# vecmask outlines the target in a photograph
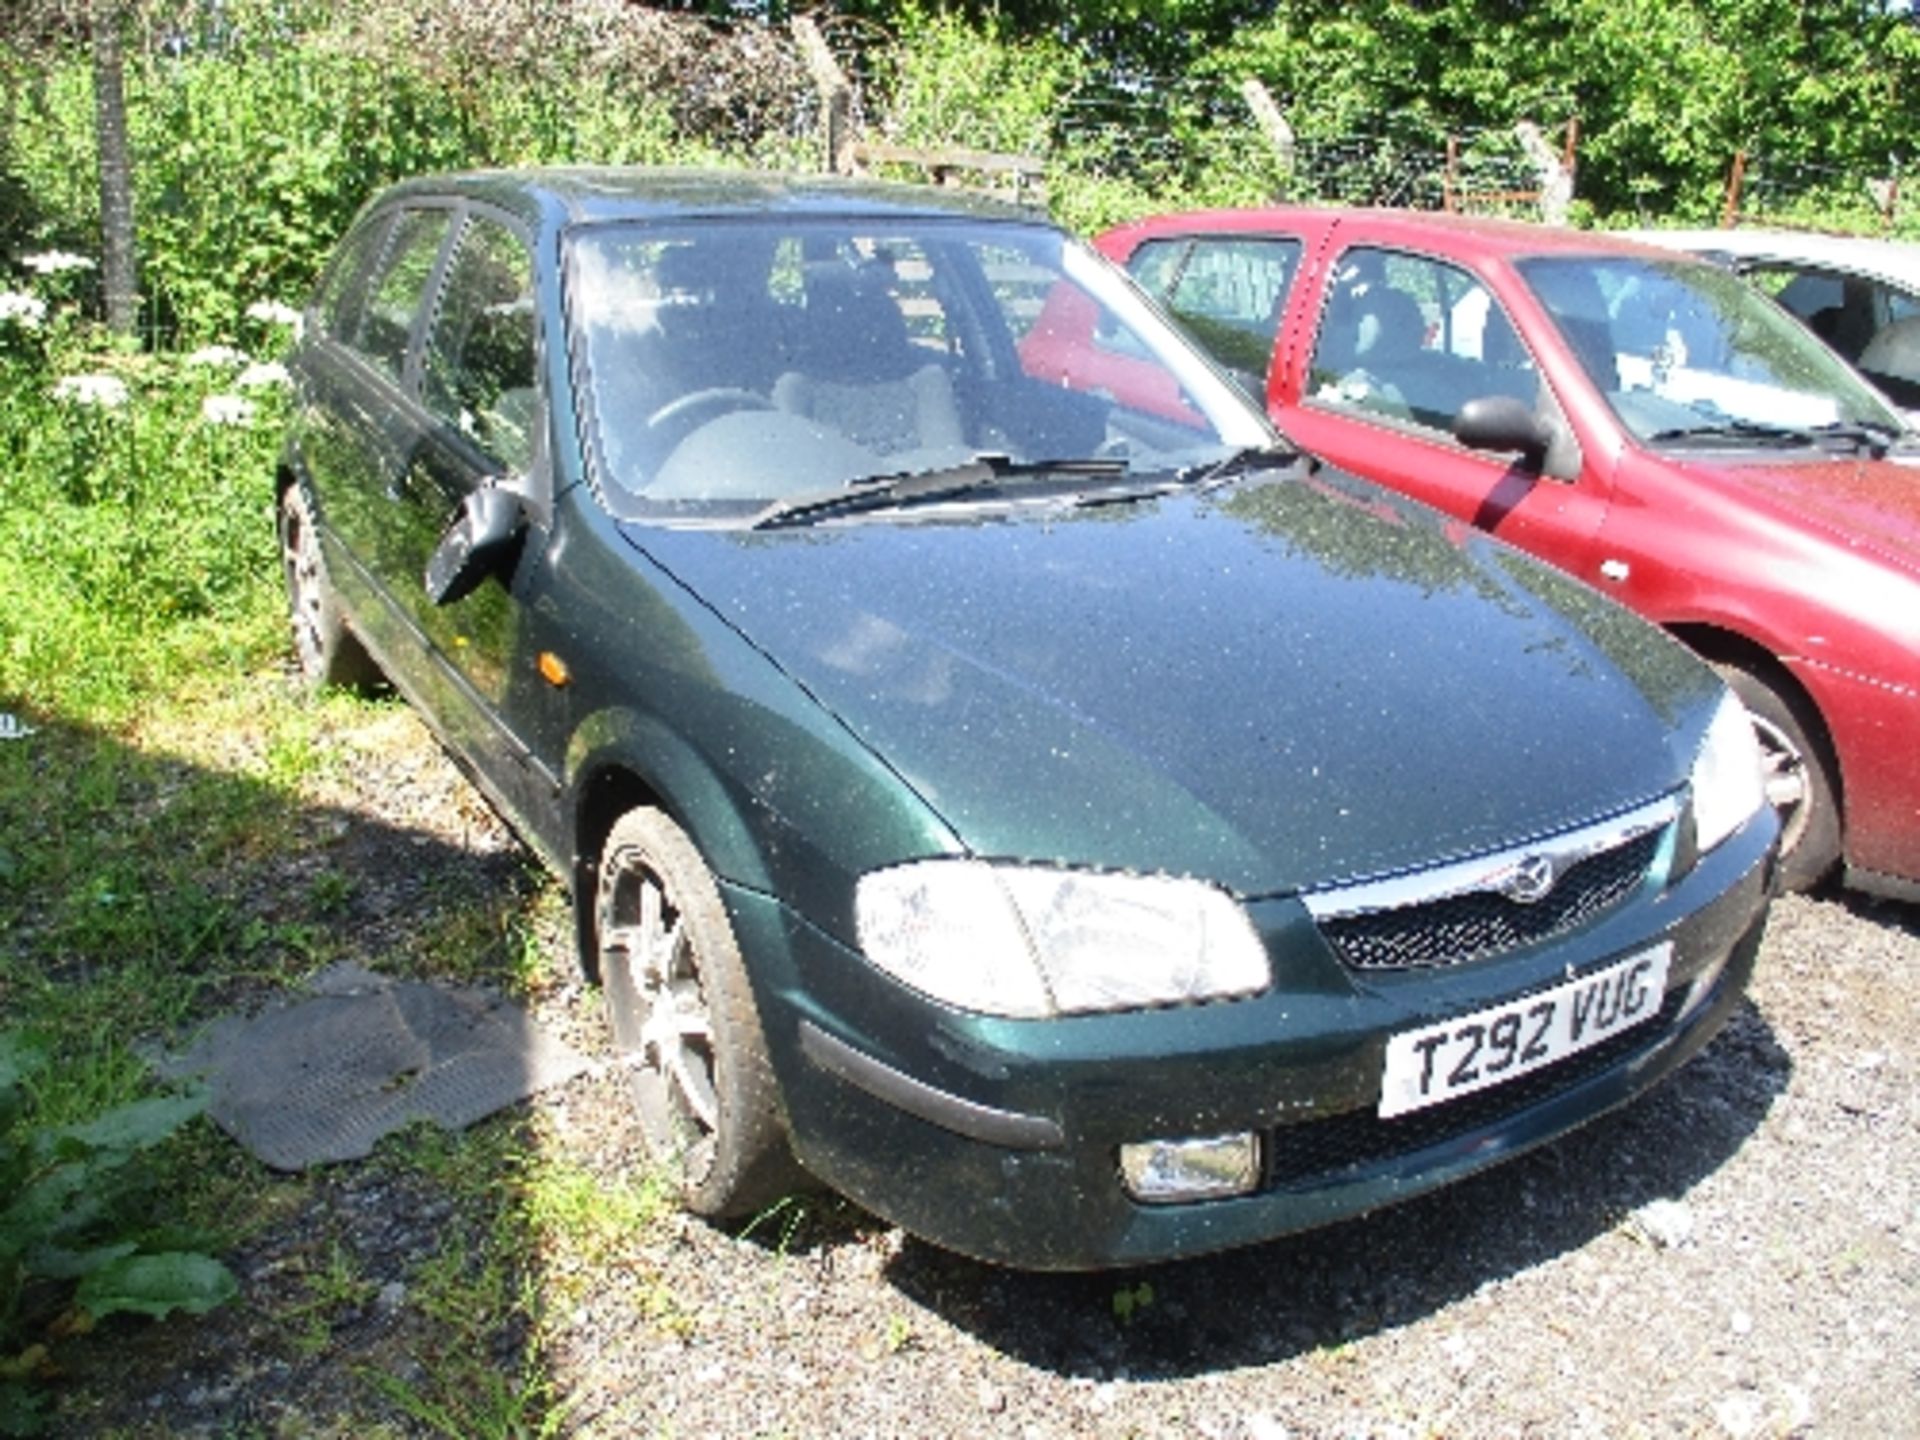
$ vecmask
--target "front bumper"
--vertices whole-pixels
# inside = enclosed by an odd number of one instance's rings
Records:
[[[1702,1047],[1737,1005],[1753,968],[1771,888],[1773,824],[1767,816],[1706,857],[1681,881],[1529,951],[1450,969],[1356,976],[1337,964],[1298,900],[1249,907],[1275,961],[1276,987],[1247,1000],[1138,1013],[1017,1021],[953,1012],[893,983],[853,953],[764,896],[729,893],[799,1158],[821,1179],[918,1236],[981,1259],[1032,1269],[1081,1269],[1142,1263],[1247,1244],[1347,1218],[1448,1182],[1554,1138],[1651,1087]],[[1390,1120],[1376,1118],[1385,1045],[1391,1034],[1544,988],[1665,940],[1674,946],[1665,1007],[1658,1019],[1512,1082]],[[1140,1205],[1122,1189],[1117,1154],[1123,1143],[1256,1131],[1265,1157],[1259,1190],[1243,1197],[1177,1205]]]

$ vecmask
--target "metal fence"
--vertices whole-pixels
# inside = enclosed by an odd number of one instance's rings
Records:
[[[886,47],[898,42],[876,26],[842,17],[821,30],[802,19],[792,25],[793,44],[808,57],[816,93],[796,106],[800,124],[816,127],[823,167],[840,170],[919,171],[938,180],[1043,199],[1064,187],[1111,184],[1132,197],[1162,206],[1263,200],[1389,206],[1564,220],[1578,194],[1579,138],[1577,117],[1544,116],[1530,137],[1514,129],[1459,130],[1446,135],[1429,126],[1387,121],[1335,134],[1320,133],[1310,117],[1293,116],[1254,82],[1225,78],[1141,75],[1099,77],[1064,98],[1018,156],[992,152],[958,118],[937,146],[899,144],[904,122],[886,88]],[[1907,197],[1897,166],[1881,177],[1746,154],[1730,158],[1721,223],[1764,223],[1920,236],[1920,201]]]
[[[1041,186],[1112,184],[1165,203],[1281,200],[1507,213],[1536,217],[1555,200],[1548,172],[1573,164],[1573,128],[1562,126],[1534,156],[1513,132],[1488,130],[1442,135],[1383,127],[1334,135],[1297,134],[1283,108],[1255,82],[1225,78],[1139,75],[1099,77],[1064,98],[1019,158],[984,154],[975,135],[960,130],[916,151],[896,140],[911,119],[894,113],[876,56],[889,39],[859,25],[837,25],[823,32],[800,20],[793,29],[819,84],[823,165],[842,170],[915,163],[949,181],[1031,194]],[[1569,168],[1561,196],[1572,193]]]
[[[1741,152],[1734,157],[1728,173],[1721,215],[1722,225],[1758,224],[1811,229],[1843,229],[1920,238],[1920,196],[1904,192],[1900,166],[1893,162],[1882,175],[1782,160],[1760,153]]]

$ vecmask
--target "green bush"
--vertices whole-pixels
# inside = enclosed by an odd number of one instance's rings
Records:
[[[176,1311],[201,1314],[232,1298],[238,1286],[226,1267],[206,1253],[207,1237],[154,1222],[148,1175],[139,1161],[205,1107],[200,1095],[153,1096],[119,1104],[81,1123],[57,1123],[38,1095],[54,1068],[47,1046],[18,1031],[0,1031],[0,1435],[35,1435],[45,1426],[31,1382],[47,1356],[44,1344],[26,1345],[26,1296],[34,1285],[68,1294],[71,1307],[56,1328],[71,1332],[115,1314],[130,1313],[162,1318]]]
[[[75,284],[54,280],[8,292],[42,301],[47,311],[38,325],[0,319],[0,555],[0,610],[9,620],[0,638],[0,701],[109,722],[138,704],[144,677],[179,675],[201,642],[260,648],[277,632],[276,571],[269,478],[284,412],[284,371],[265,358],[284,345],[285,327],[263,320],[245,322],[252,354],[228,347],[191,354],[143,354],[109,346],[61,292]]]
[[[652,10],[568,4],[565,0],[366,0],[344,6],[269,0],[232,0],[187,19],[161,5],[130,5],[141,17],[126,76],[142,295],[149,339],[189,348],[237,331],[249,305],[263,299],[297,304],[353,215],[381,187],[405,175],[437,170],[535,164],[802,164],[813,136],[800,120],[809,91],[797,56],[746,26],[730,32]],[[38,217],[29,242],[96,249],[98,202],[92,167],[74,161],[96,150],[91,66],[85,47],[72,43],[1,64],[0,171],[11,171],[21,210]]]

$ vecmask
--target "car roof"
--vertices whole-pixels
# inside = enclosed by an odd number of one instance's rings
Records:
[[[1637,239],[1698,254],[1734,259],[1779,260],[1831,270],[1875,276],[1920,292],[1920,246],[1880,238],[1804,232],[1736,228],[1732,229],[1646,230],[1633,232]]]
[[[1319,206],[1300,205],[1184,212],[1161,215],[1116,228],[1108,234],[1136,241],[1153,236],[1200,232],[1290,230],[1319,232],[1338,225],[1370,240],[1512,258],[1559,253],[1604,254],[1646,254],[1653,248],[1615,233],[1576,230],[1502,218],[1377,207]]]
[[[740,170],[674,168],[534,167],[427,175],[400,182],[381,194],[376,203],[424,199],[461,199],[490,204],[535,224],[564,225],[623,220],[776,213],[884,216],[896,219],[959,217],[990,219],[1044,220],[1039,210],[965,191],[872,180]]]

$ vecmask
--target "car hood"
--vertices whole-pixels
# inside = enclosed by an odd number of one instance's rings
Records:
[[[911,511],[801,529],[758,532],[625,526],[627,536],[733,625],[894,768],[977,854],[1204,876],[1251,897],[1388,872],[1531,838],[1667,793],[1685,775],[1719,684],[1678,646],[1621,608],[1511,550],[1355,480],[1319,476],[1081,509]]]
[[[1869,550],[1909,571],[1920,575],[1920,456],[1898,459],[1845,458],[1811,463],[1746,463],[1727,466],[1728,477],[1850,545]]]

